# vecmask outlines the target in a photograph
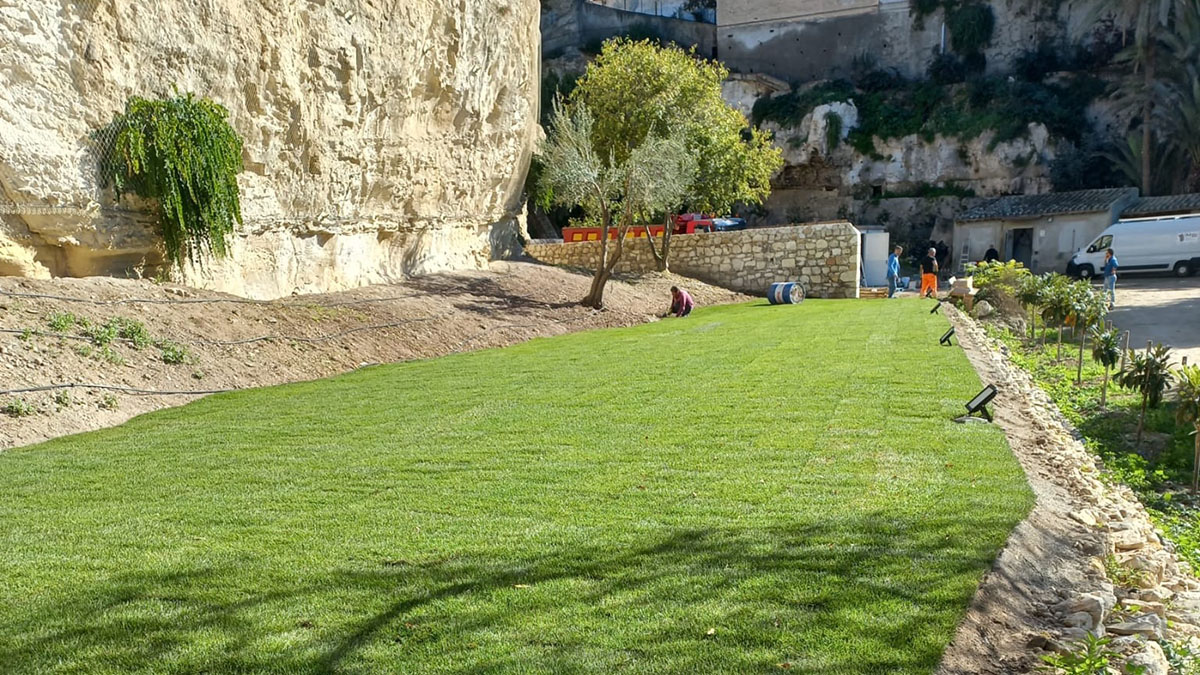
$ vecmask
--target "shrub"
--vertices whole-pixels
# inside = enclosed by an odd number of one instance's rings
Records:
[[[68,390],[63,389],[57,392],[54,397],[54,401],[59,410],[72,406],[74,402]]]
[[[157,346],[161,351],[161,356],[164,363],[175,365],[182,364],[189,360],[190,355],[186,347],[167,339],[163,339],[158,342]]]
[[[47,318],[47,324],[52,331],[59,333],[64,333],[74,328],[77,322],[76,316],[71,313],[64,313],[56,312],[51,314]]]
[[[119,402],[116,396],[110,393],[106,395],[105,393],[98,404],[98,408],[105,410],[117,410],[119,407]]]
[[[842,119],[837,113],[830,111],[825,115],[826,129],[826,140],[828,152],[832,152],[840,144],[842,127]]]
[[[965,55],[978,54],[987,46],[992,37],[995,24],[995,17],[990,6],[979,2],[968,2],[948,11],[946,18],[946,23],[950,36],[951,45],[955,52]]]
[[[31,416],[35,414],[36,410],[33,405],[23,398],[18,397],[10,400],[0,408],[0,413],[16,418]]]
[[[102,179],[115,188],[118,194],[131,193],[157,202],[160,227],[168,259],[181,267],[186,261],[201,262],[201,254],[210,253],[219,259],[227,254],[227,238],[241,222],[240,197],[236,178],[242,167],[242,141],[229,123],[227,109],[209,100],[188,94],[159,100],[132,97],[127,100],[125,110],[96,136],[106,141],[101,162]]]
[[[1109,671],[1110,659],[1117,654],[1108,648],[1110,640],[1106,638],[1098,638],[1089,633],[1083,640],[1075,643],[1074,648],[1064,653],[1050,655],[1042,657],[1044,662],[1055,672],[1065,675],[1106,675]]]
[[[951,53],[943,53],[936,56],[930,64],[927,70],[927,77],[937,84],[942,85],[961,83],[966,79],[967,72],[961,60],[955,55]]]
[[[1014,260],[1004,262],[999,261],[974,263],[966,265],[966,273],[972,277],[974,286],[984,293],[1005,295],[1011,298],[1017,299],[1018,293],[1025,279],[1031,276],[1030,271],[1021,263]]]

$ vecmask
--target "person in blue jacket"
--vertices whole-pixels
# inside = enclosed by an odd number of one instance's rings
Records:
[[[901,246],[897,245],[888,259],[887,264],[888,298],[893,298],[898,288],[900,268],[900,256],[903,250]]]
[[[1109,309],[1112,309],[1115,304],[1115,288],[1117,277],[1117,271],[1119,264],[1111,247],[1105,250],[1105,260],[1101,268],[1104,276],[1104,283],[1105,291],[1109,299]]]

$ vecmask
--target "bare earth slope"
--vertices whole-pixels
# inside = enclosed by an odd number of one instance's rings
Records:
[[[525,263],[493,263],[489,270],[428,275],[398,285],[374,286],[333,294],[298,296],[270,302],[249,301],[223,294],[149,282],[106,278],[35,280],[0,276],[0,391],[70,383],[96,384],[156,391],[205,391],[253,387],[329,376],[368,364],[433,357],[457,351],[501,346],[536,337],[601,327],[631,325],[652,320],[667,309],[671,284],[687,287],[701,305],[745,301],[749,297],[679,277],[656,275],[610,282],[604,312],[578,306],[591,278],[560,269]],[[195,395],[146,395],[92,387],[0,395],[0,407],[20,399],[33,410],[26,416],[0,415],[0,449],[117,424],[137,414],[194,400]],[[117,316],[142,322],[153,340],[168,339],[187,348],[185,363],[167,364],[160,348],[152,345],[137,350],[129,341],[115,340],[107,353],[78,326],[55,333],[50,318],[67,312],[99,325]]]

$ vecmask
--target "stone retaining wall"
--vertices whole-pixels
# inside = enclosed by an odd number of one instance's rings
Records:
[[[800,281],[810,297],[826,298],[858,298],[860,271],[860,234],[850,222],[842,221],[740,231],[678,235],[671,237],[670,271],[734,290],[763,296],[771,283],[779,281]],[[536,240],[526,244],[526,253],[534,259],[552,265],[594,268],[599,254],[599,242],[566,243],[555,240]],[[656,265],[645,239],[629,239],[617,271],[638,273],[653,271]]]

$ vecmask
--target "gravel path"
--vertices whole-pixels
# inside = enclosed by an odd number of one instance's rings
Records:
[[[1000,392],[994,400],[994,420],[1003,428],[1012,449],[1024,469],[1037,500],[1029,516],[1015,528],[991,570],[985,576],[966,615],[937,672],[944,674],[1032,673],[1040,664],[1029,643],[1040,634],[1062,626],[1047,610],[1070,594],[1097,586],[1097,571],[1090,567],[1089,558],[1103,554],[1103,536],[1068,517],[1082,505],[1063,480],[1062,469],[1045,450],[1054,432],[1064,433],[1063,429],[1051,430],[1031,413],[1036,404],[1029,395],[1028,383],[1013,379],[1002,362],[1004,358],[989,349],[979,328],[956,311],[949,309],[956,335],[982,382],[995,384]]]

